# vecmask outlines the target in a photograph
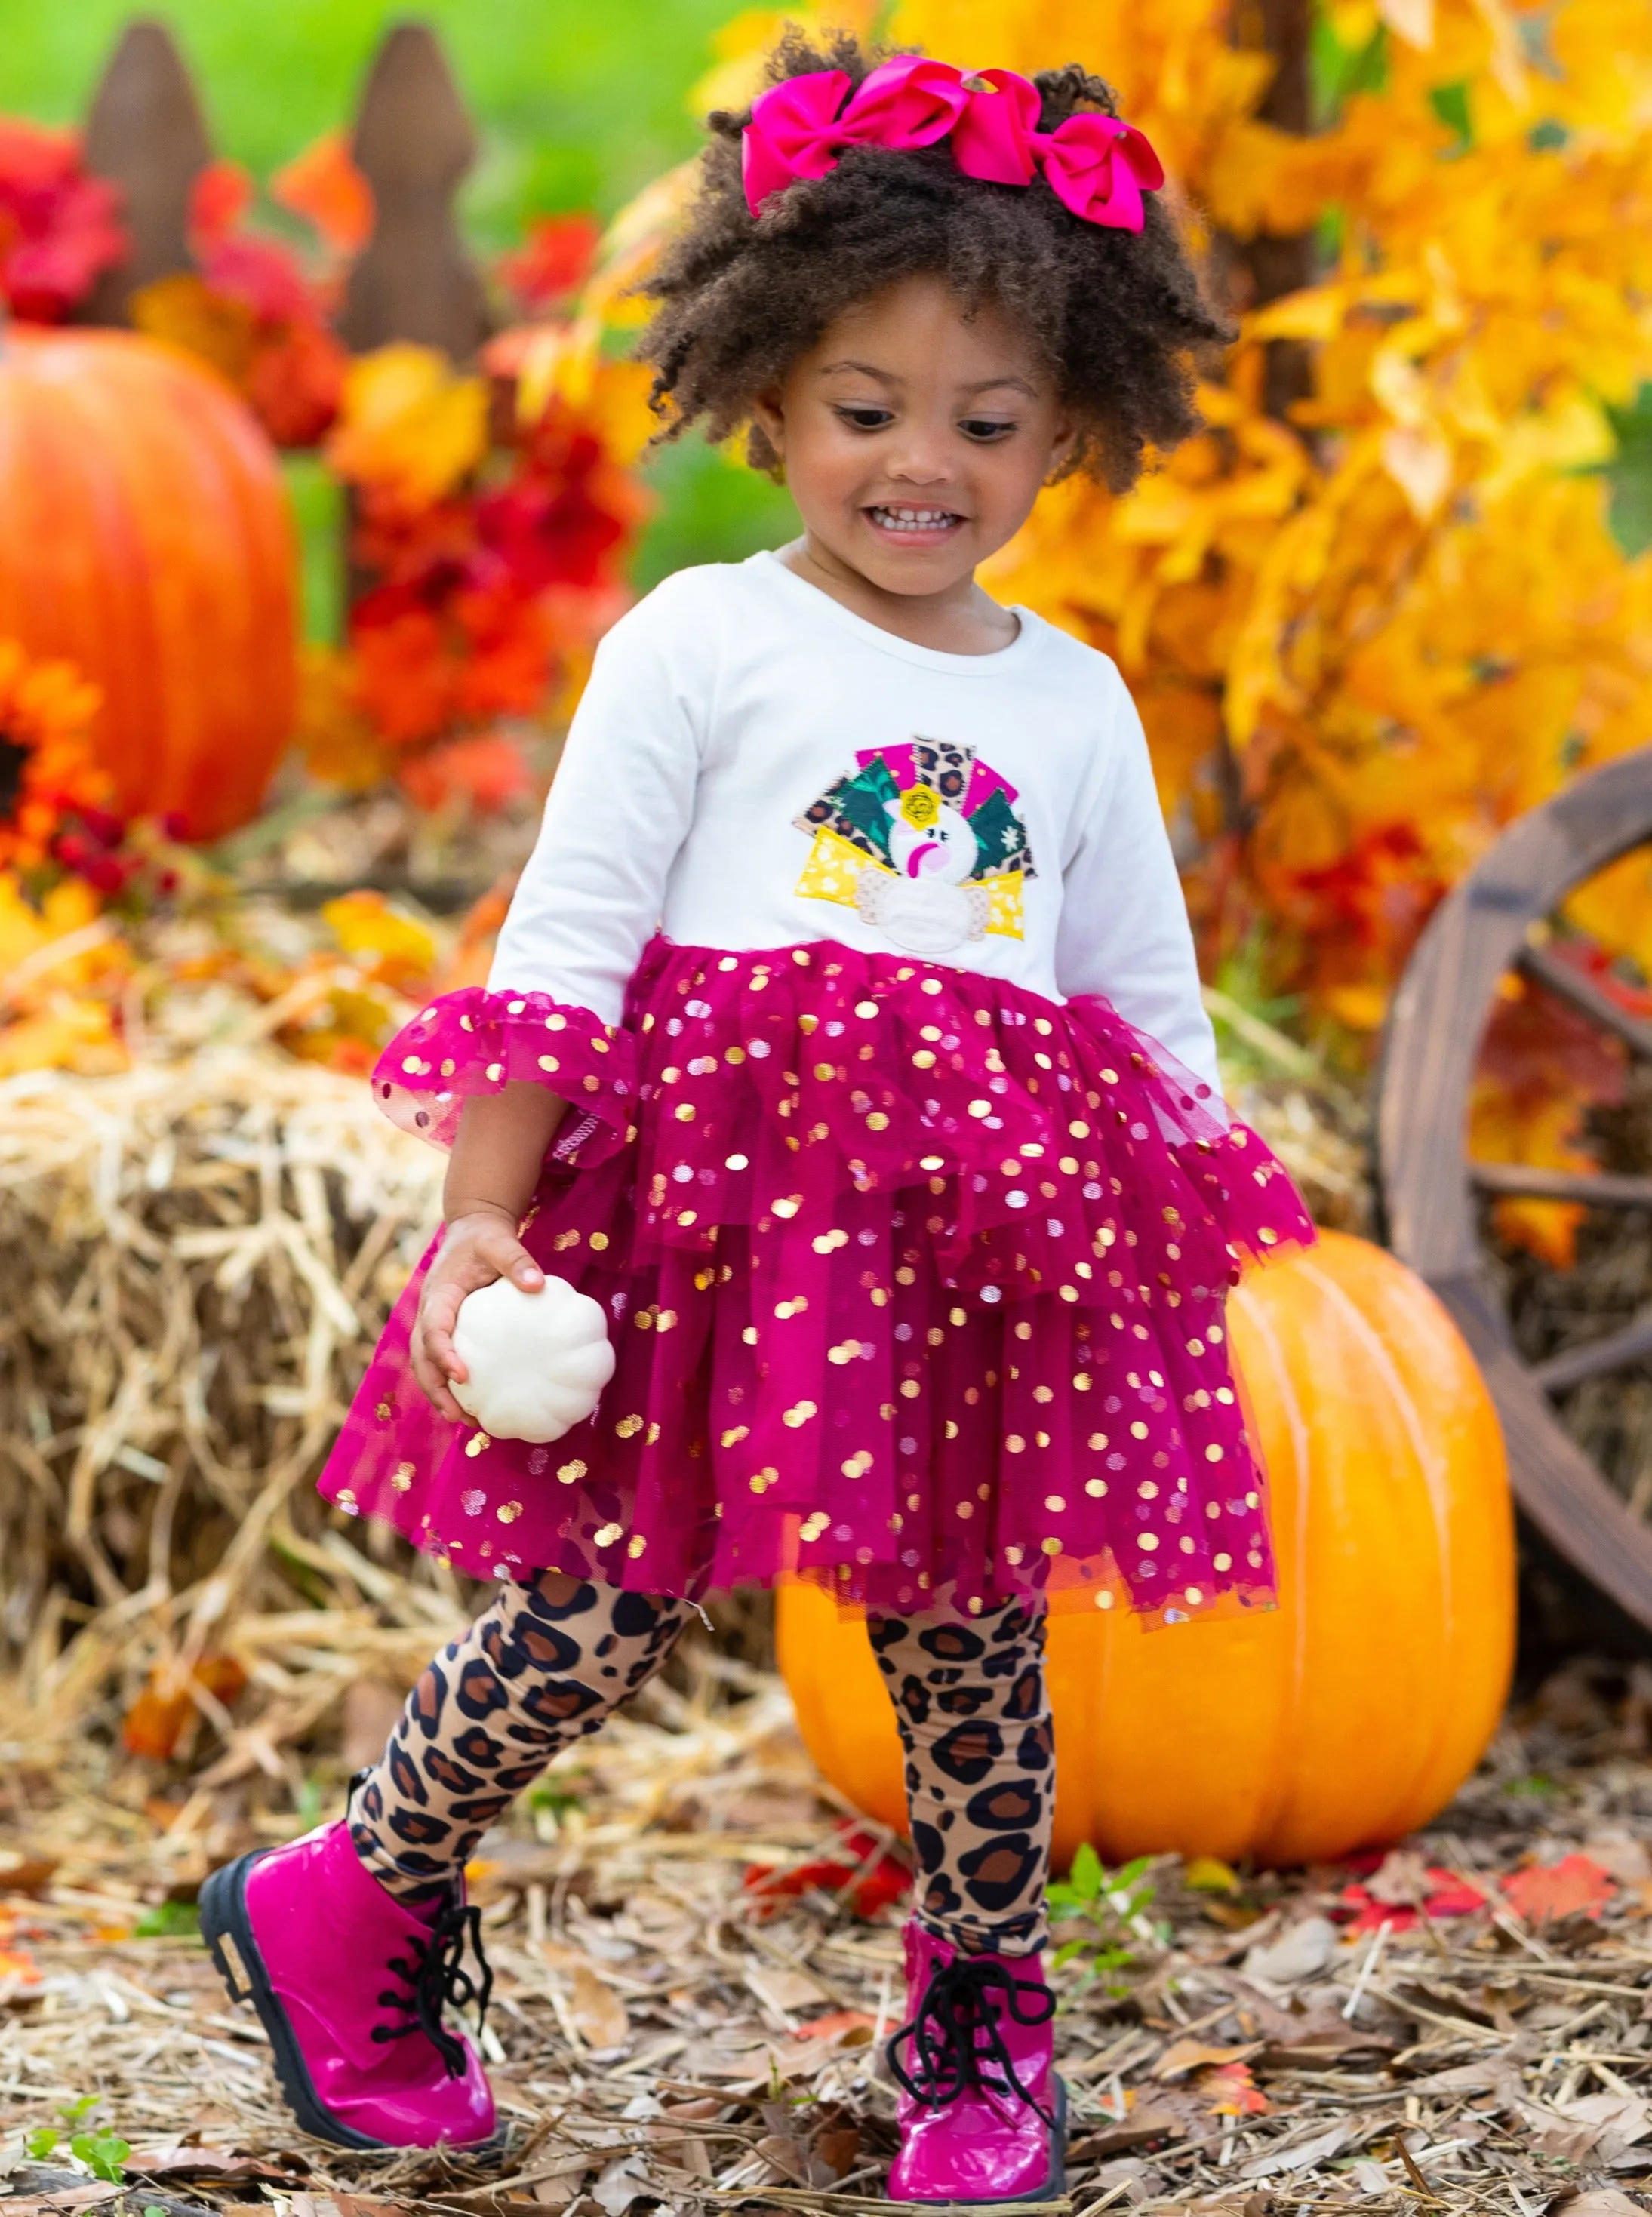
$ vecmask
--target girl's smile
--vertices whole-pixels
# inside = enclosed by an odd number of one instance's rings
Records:
[[[806,528],[803,540],[785,553],[789,565],[864,617],[919,644],[968,655],[995,652],[1013,640],[1017,621],[974,584],[974,569],[1019,529],[1043,485],[1069,454],[1073,435],[1051,374],[1022,334],[989,304],[971,312],[943,277],[906,278],[838,315],[778,386],[759,398],[754,410],[783,468]]]
[[[909,547],[940,545],[963,526],[964,517],[946,509],[911,507],[886,502],[869,505],[863,512],[875,530]]]

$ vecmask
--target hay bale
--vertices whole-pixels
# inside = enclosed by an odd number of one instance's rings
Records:
[[[327,1525],[311,1485],[388,1310],[436,1220],[442,1158],[378,1116],[364,1084],[263,1049],[237,1049],[97,1079],[32,1071],[0,1084],[0,1548],[4,1548],[0,1656],[18,1683],[10,1722],[49,1739],[102,1700],[127,1699],[158,1660],[183,1672],[206,1648],[234,1648],[239,1627],[305,1608],[348,1618],[352,1637],[402,1625],[401,1647],[428,1652],[432,1622],[450,1619],[459,1599],[450,1579],[409,1601],[405,1573],[383,1539],[376,1568]]]

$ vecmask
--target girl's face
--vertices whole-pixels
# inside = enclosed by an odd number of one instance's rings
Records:
[[[967,318],[956,295],[941,277],[907,278],[841,315],[754,411],[778,455],[814,553],[834,559],[882,590],[904,596],[946,596],[1019,528],[1046,479],[1070,449],[1073,435],[1048,371],[1012,325],[987,306]]]

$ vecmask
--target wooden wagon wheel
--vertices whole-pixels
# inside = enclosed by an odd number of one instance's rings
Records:
[[[1504,974],[1517,969],[1623,1042],[1635,1057],[1652,1061],[1652,1024],[1637,1019],[1546,947],[1543,922],[1574,889],[1631,849],[1652,840],[1652,746],[1598,769],[1515,823],[1437,911],[1418,946],[1393,1005],[1380,1079],[1377,1127],[1379,1166],[1392,1249],[1426,1280],[1451,1312],[1480,1362],[1502,1419],[1517,1500],[1549,1542],[1642,1626],[1652,1628],[1652,1535],[1558,1423],[1547,1396],[1652,1356],[1652,1321],[1644,1318],[1531,1367],[1520,1357],[1480,1246],[1476,1193],[1577,1201],[1596,1208],[1652,1207],[1652,1176],[1583,1174],[1471,1161],[1466,1150],[1469,1091],[1483,1035]]]

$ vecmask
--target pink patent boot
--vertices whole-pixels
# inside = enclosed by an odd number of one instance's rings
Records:
[[[908,2020],[888,2043],[888,2062],[900,2089],[898,2113],[900,2147],[888,2175],[890,2201],[982,2205],[1053,2199],[1065,2191],[1066,2095],[1053,2066],[1054,1997],[1045,1981],[1041,1955],[962,1955],[912,1919],[905,1928]]]
[[[319,2137],[353,2149],[467,2145],[487,2140],[496,2126],[492,2097],[473,2045],[442,2023],[442,2002],[486,2004],[492,1980],[480,1948],[477,1911],[466,1908],[459,1888],[429,1923],[399,1903],[365,1869],[341,1820],[281,1848],[244,1856],[209,1876],[200,1895],[202,1933],[233,1999],[251,1998],[269,2038],[282,2089],[300,2126]],[[480,1990],[460,1966],[467,1935],[480,1967]]]

